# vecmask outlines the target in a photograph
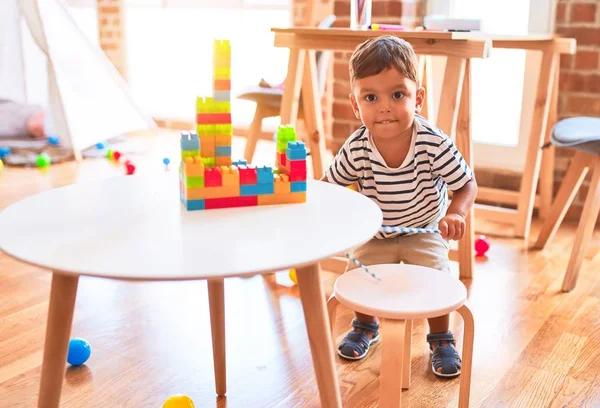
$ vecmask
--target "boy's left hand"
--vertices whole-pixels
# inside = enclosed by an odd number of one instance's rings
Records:
[[[465,228],[465,219],[458,214],[452,213],[453,214],[448,214],[440,220],[439,224],[439,228],[442,236],[442,238],[449,240],[457,240],[461,239],[464,234]]]

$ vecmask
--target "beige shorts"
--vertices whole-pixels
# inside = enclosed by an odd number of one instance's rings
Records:
[[[449,243],[442,238],[440,234],[434,233],[430,234],[417,234],[384,239],[373,239],[352,251],[352,255],[365,266],[379,264],[404,263],[428,267],[450,273],[449,258]],[[346,271],[358,268],[354,261],[349,261]]]

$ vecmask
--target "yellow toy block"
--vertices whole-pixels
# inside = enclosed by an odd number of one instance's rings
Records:
[[[185,176],[190,177],[204,177],[204,172],[205,168],[200,156],[196,156],[194,157],[188,157],[184,158],[184,166],[183,171]]]
[[[229,101],[216,101],[211,97],[197,97],[196,106],[196,113],[231,113],[231,105]]]
[[[231,146],[232,144],[232,135],[222,134],[219,134],[215,135],[215,145],[218,146]]]
[[[215,67],[214,70],[213,75],[214,79],[231,79],[231,70],[229,66],[224,66],[226,67]]]
[[[216,198],[235,197],[240,196],[240,185],[228,185],[224,186],[213,187],[195,188],[189,188],[184,192],[186,200],[190,200],[207,199]]]
[[[306,192],[297,192],[296,193],[278,194],[274,194],[258,195],[258,205],[267,205],[284,204],[301,203],[306,202]]]
[[[231,157],[221,157],[217,156],[216,158],[215,156],[215,164],[218,166],[230,166],[232,165],[232,161]]]
[[[274,175],[274,193],[275,195],[282,194],[286,194],[291,193],[291,185],[289,181],[289,176],[285,175]]]

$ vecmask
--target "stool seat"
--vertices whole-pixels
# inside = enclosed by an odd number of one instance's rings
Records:
[[[551,140],[554,145],[561,147],[569,147],[581,151],[594,154],[600,154],[600,118],[590,117],[571,117],[560,121],[555,125],[552,131]]]
[[[445,315],[460,308],[467,301],[467,291],[463,283],[447,273],[430,268],[420,266],[403,264],[368,265],[368,270],[374,273],[382,280],[375,279],[360,268],[348,272],[340,276],[334,284],[334,295],[338,301],[351,309],[367,315],[390,319],[401,319],[405,320],[436,317]]]

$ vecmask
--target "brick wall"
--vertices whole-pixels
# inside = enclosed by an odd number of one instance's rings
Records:
[[[558,0],[556,7],[556,19],[555,30],[558,35],[577,39],[577,51],[574,56],[561,56],[558,114],[559,119],[574,116],[593,116],[600,117],[600,0]],[[478,181],[481,185],[518,190],[520,183],[520,174],[512,174],[478,170],[477,175]],[[556,152],[555,171],[555,183],[554,190],[556,194],[573,155],[573,150],[557,148]],[[588,189],[590,176],[588,176],[573,204],[567,213],[566,218],[572,221],[579,219]]]
[[[333,151],[337,151],[351,133],[360,125],[360,121],[356,120],[352,111],[348,97],[350,92],[348,63],[351,53],[337,52],[334,59],[333,104],[333,122],[331,147]],[[423,5],[420,0],[373,0],[372,15],[372,21],[379,23],[401,24],[408,27],[414,27],[422,24],[423,10]],[[335,0],[334,11],[337,17],[336,27],[350,27],[350,0]]]
[[[124,78],[127,79],[127,62],[126,47],[124,35],[125,29],[125,0],[97,0],[97,9],[98,35],[100,46]]]

